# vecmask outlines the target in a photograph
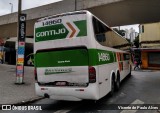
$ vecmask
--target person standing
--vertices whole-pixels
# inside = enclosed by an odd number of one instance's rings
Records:
[[[135,60],[134,62],[134,66],[135,64],[134,70],[139,69],[140,69],[141,61],[139,58],[138,60]]]

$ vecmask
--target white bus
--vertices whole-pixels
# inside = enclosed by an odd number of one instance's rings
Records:
[[[35,86],[36,94],[38,95],[57,100],[79,101],[83,99],[98,100],[103,97],[109,93],[113,94],[115,89],[119,89],[120,83],[126,76],[131,74],[130,56],[128,52],[124,51],[124,50],[129,48],[127,40],[120,36],[110,28],[104,23],[88,11],[78,11],[46,17],[39,20],[35,23],[34,41],[35,67],[35,77],[36,81]]]

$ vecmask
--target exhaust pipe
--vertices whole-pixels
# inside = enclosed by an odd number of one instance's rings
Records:
[[[46,92],[44,95],[45,98],[50,98],[50,97]]]

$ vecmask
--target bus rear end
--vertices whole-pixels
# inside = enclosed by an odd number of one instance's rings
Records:
[[[35,41],[34,45],[35,61],[35,67],[36,89],[36,94],[40,96],[45,96],[57,100],[67,100],[78,101],[84,99],[89,99],[98,100],[98,89],[96,85],[96,70],[94,66],[90,66],[90,54],[89,50],[90,46],[87,29],[88,29],[87,18],[87,12],[78,12],[76,13],[71,13],[58,15],[42,19],[35,24]]]

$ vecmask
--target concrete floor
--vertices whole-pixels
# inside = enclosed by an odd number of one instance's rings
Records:
[[[132,76],[127,78],[121,83],[121,87],[119,91],[115,93],[112,97],[108,96],[108,95],[101,99],[95,103],[92,101],[68,102],[70,101],[57,101],[49,99],[43,99],[34,103],[31,104],[33,105],[42,105],[43,111],[34,111],[34,113],[159,113],[158,110],[136,110],[138,109],[132,110],[118,110],[118,106],[130,106],[132,105],[144,107],[148,105],[149,104],[154,104],[154,106],[159,108],[160,109],[160,71],[144,70],[141,70],[137,71],[132,71]],[[16,111],[6,111],[8,112],[3,112],[6,113],[16,113]],[[27,113],[27,111],[23,111],[23,113]],[[46,110],[49,109],[51,110]]]

